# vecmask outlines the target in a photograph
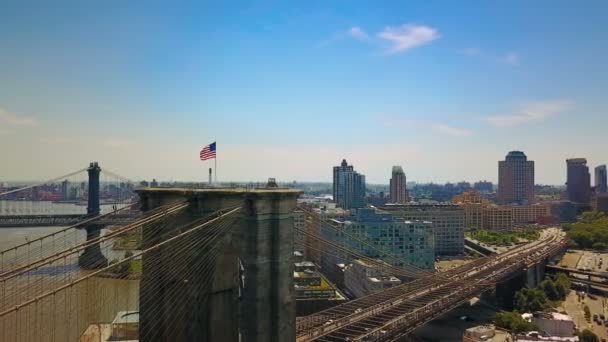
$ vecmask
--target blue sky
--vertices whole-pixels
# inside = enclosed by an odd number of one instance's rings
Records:
[[[217,139],[219,180],[262,180],[272,176],[280,180],[330,181],[331,167],[346,158],[373,183],[387,183],[392,165],[402,165],[410,181],[443,181],[497,179],[497,163],[510,149],[524,150],[536,164],[536,183],[564,184],[566,157],[587,157],[591,166],[608,162],[603,140],[608,122],[605,93],[608,88],[606,2],[538,1],[387,2],[373,1],[330,1],[282,2],[275,1],[133,2],[108,1],[104,3],[9,1],[0,6],[0,154],[3,158],[0,179],[36,179],[61,174],[97,159],[102,165],[133,179],[156,177],[165,180],[205,179],[207,164],[197,160],[199,149]]]

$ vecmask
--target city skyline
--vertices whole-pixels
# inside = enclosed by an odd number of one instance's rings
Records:
[[[0,153],[3,157],[1,180],[33,180],[79,168],[93,160],[132,179],[206,181],[209,164],[198,161],[198,153],[203,146],[218,141],[218,181],[261,181],[271,176],[283,181],[332,181],[329,168],[344,158],[358,167],[371,184],[388,184],[391,165],[402,165],[409,179],[422,183],[488,180],[497,183],[496,161],[512,150],[523,150],[536,164],[536,179],[539,184],[564,185],[566,177],[565,159],[584,156],[591,168],[608,161],[596,140],[608,123],[603,92],[608,86],[603,57],[608,49],[601,29],[608,4],[599,1],[577,6],[566,1],[539,1],[534,8],[521,1],[504,4],[462,4],[452,9],[442,2],[413,4],[365,2],[352,6],[315,2],[299,5],[274,2],[227,4],[185,4],[180,8],[159,4],[115,4],[93,5],[69,2],[28,6],[19,2],[8,2],[0,13],[2,50],[0,64]]]

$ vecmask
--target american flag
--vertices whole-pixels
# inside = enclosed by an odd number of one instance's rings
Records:
[[[213,159],[216,158],[216,142],[215,142],[206,146],[201,150],[200,155],[200,159],[203,160]]]

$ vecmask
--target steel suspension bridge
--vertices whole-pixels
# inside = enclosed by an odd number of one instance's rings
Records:
[[[270,188],[256,192],[228,189],[194,192],[186,189],[170,191],[165,202],[157,202],[151,197],[135,205],[136,195],[125,193],[114,198],[115,207],[103,213],[95,199],[95,184],[89,180],[87,213],[76,214],[75,222],[67,227],[0,251],[0,341],[72,341],[82,339],[87,333],[100,339],[116,333],[109,324],[118,313],[137,313],[142,319],[135,333],[126,325],[114,326],[120,336],[134,336],[141,341],[189,341],[195,336],[212,342],[216,336],[214,327],[204,322],[213,320],[214,313],[199,310],[201,306],[217,308],[217,298],[229,298],[225,310],[232,303],[239,307],[240,338],[245,341],[263,340],[258,336],[275,336],[266,340],[327,341],[378,341],[405,340],[412,330],[492,288],[497,284],[562,252],[567,244],[565,238],[560,232],[544,233],[541,239],[518,247],[504,254],[481,258],[441,274],[421,269],[387,252],[364,238],[348,236],[351,240],[378,252],[373,258],[349,247],[323,238],[318,229],[341,229],[304,206],[296,207],[306,215],[306,227],[294,227],[289,208],[284,214],[280,191]],[[286,284],[292,291],[271,296],[280,297],[287,308],[294,300],[293,294],[293,261],[276,257],[285,250],[292,250],[303,248],[347,261],[360,258],[379,270],[413,280],[399,286],[383,290],[305,317],[276,317],[267,322],[254,315],[242,314],[252,309],[241,303],[258,303],[257,310],[282,310],[270,304],[259,303],[262,292],[281,290],[273,284]],[[267,242],[241,242],[243,226],[257,225],[260,220],[269,220],[268,231],[260,229],[264,236],[287,235],[288,246],[268,246]],[[61,176],[50,182],[6,191],[0,195],[24,198],[53,182],[66,180]],[[233,277],[225,277],[227,249],[237,255],[239,260]],[[220,283],[227,279],[235,282],[237,291],[228,296],[218,297]],[[280,331],[273,319],[291,321],[290,333]],[[277,279],[274,272],[263,273],[265,267],[278,270],[285,266],[284,279]],[[144,212],[134,215],[119,216],[135,206],[143,206]],[[124,253],[121,248],[139,240],[132,252]],[[279,229],[277,222],[292,222],[288,229]],[[262,323],[276,332],[260,332]],[[124,178],[109,173],[116,181],[126,184]],[[294,232],[306,238],[292,242]],[[270,196],[274,202],[263,202],[262,196]],[[74,173],[89,172],[98,165]],[[101,227],[110,227],[104,234],[99,233]],[[246,320],[258,320],[252,327]],[[212,206],[216,196],[224,196]],[[201,215],[201,206],[208,206]],[[165,305],[158,306],[158,297]],[[81,229],[87,229],[86,238]],[[265,258],[252,258],[259,254]]]

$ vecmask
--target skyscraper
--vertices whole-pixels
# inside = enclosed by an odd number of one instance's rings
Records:
[[[534,161],[528,161],[526,155],[520,151],[510,151],[504,161],[499,161],[499,168],[498,201],[503,204],[529,204],[534,203],[535,199],[534,190]]]
[[[348,165],[344,158],[340,166],[335,166],[333,169],[333,199],[338,206],[345,209],[360,208],[365,206],[365,176],[354,171],[353,165]]]
[[[405,204],[407,201],[406,176],[401,166],[392,166],[392,176],[390,180],[390,202],[392,203]]]
[[[574,158],[572,159],[567,159],[567,188],[568,200],[576,203],[589,204],[591,199],[591,194],[590,175],[586,158]]]
[[[596,192],[599,193],[604,193],[608,192],[608,183],[607,170],[606,165],[600,165],[595,168],[595,184]]]

